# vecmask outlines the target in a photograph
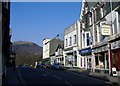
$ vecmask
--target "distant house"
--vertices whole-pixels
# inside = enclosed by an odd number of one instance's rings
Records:
[[[56,62],[63,64],[63,43],[61,39],[57,36],[58,37],[56,37],[52,39],[48,39],[48,38],[43,40],[43,59],[50,58],[50,63],[52,64]]]
[[[62,40],[58,37],[53,38],[50,42],[50,54],[51,60],[51,64],[55,63],[55,62],[63,64],[63,44]]]

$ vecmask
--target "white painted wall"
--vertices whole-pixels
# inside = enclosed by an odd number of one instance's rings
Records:
[[[2,28],[1,30],[2,26],[2,8],[1,10],[2,6],[2,3],[0,1],[0,86],[2,85]]]
[[[79,47],[80,43],[81,45],[80,41],[81,42],[80,35],[79,31],[80,33],[80,20],[76,20],[78,21],[72,25],[75,25],[75,27],[72,27],[74,28],[70,31],[71,32],[67,31],[70,32],[65,35],[64,36],[64,48],[66,49],[72,47],[73,47],[73,50],[66,51],[65,50],[63,55],[64,57],[64,62],[65,64],[65,59],[66,53],[76,51],[77,55],[77,68],[79,66],[80,68],[80,63],[79,59],[80,61],[78,49],[82,46]],[[69,46],[70,38],[71,37],[72,38],[72,42],[71,46]],[[74,44],[74,35],[76,35],[76,44]],[[66,48],[66,38],[68,42],[67,43],[68,46]],[[69,30],[69,28],[66,29]],[[71,28],[70,27],[70,29],[71,29]],[[65,29],[65,31],[66,31],[66,30]],[[79,43],[79,44],[78,45],[78,43]],[[74,58],[74,57],[73,56],[73,58]]]
[[[111,28],[112,32],[112,36],[113,35],[117,33],[117,25],[116,27],[117,24],[116,19],[117,21],[117,17],[116,13],[117,13],[114,9],[113,11],[109,13],[106,17],[107,21],[111,21],[110,22],[112,21],[112,30]]]
[[[77,32],[76,31],[75,29],[74,31],[73,31],[70,33],[66,35],[65,35],[64,39],[65,37],[64,45],[65,49],[73,46],[76,46],[78,44],[74,44],[74,34],[75,36]],[[72,40],[72,42],[71,46],[69,46],[70,40],[70,36]],[[66,39],[68,40],[67,44],[68,42],[67,46],[68,45],[66,48]]]
[[[78,41],[78,48],[81,49],[81,45],[82,47],[81,43],[82,45],[82,39],[81,35],[82,37],[81,30],[80,26],[81,28],[80,24],[80,20],[77,21],[78,25],[78,39],[77,37]]]
[[[79,67],[81,67],[80,58],[81,57],[79,53],[77,55],[77,67],[81,68]]]
[[[117,11],[116,13],[116,17],[117,27],[117,34],[120,34],[120,13],[119,15]]]
[[[50,57],[49,53],[50,51],[50,40],[52,39],[44,39],[43,42],[43,59]]]

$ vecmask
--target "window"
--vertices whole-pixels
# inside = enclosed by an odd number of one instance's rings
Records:
[[[61,60],[62,61],[65,59],[62,57]]]
[[[120,11],[118,11],[118,22],[120,22]]]
[[[67,41],[68,41],[66,38],[66,48],[68,43]]]
[[[92,19],[90,15],[89,17],[89,25],[93,24],[92,23]]]
[[[92,13],[89,12],[87,15],[87,24],[89,27],[92,23]]]
[[[98,22],[101,18],[101,10],[102,9],[98,8],[96,10],[96,22]]]
[[[86,41],[88,43],[86,43],[88,47],[90,45],[89,38],[89,33],[86,33]]]
[[[70,36],[69,46],[71,46],[72,42],[72,38]]]
[[[104,12],[102,6],[100,10],[101,10],[101,19],[104,15]]]
[[[95,55],[95,65],[98,66],[99,65],[98,56],[99,55]]]
[[[77,40],[76,39],[76,35],[74,35],[74,43],[75,45]]]
[[[75,66],[77,66],[77,55],[75,55]]]
[[[82,57],[81,59],[81,68],[82,66]]]

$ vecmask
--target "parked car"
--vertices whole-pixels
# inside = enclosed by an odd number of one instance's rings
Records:
[[[31,68],[29,66],[25,65],[21,66],[19,67],[21,68]]]
[[[54,69],[59,70],[63,70],[64,68],[62,64],[58,63],[53,63],[55,64],[51,65],[51,68]]]
[[[40,68],[46,68],[46,65],[44,64],[39,64],[35,67]]]

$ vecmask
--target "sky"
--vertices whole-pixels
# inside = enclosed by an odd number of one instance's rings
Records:
[[[81,10],[81,2],[12,2],[11,5],[11,15],[10,13],[11,18],[10,23],[10,27],[12,30],[12,39],[11,37],[12,42],[19,41],[28,41],[33,42],[39,45],[40,46],[42,46],[43,39],[46,38],[54,38],[58,33],[63,40],[64,34],[64,30],[68,27],[74,23],[79,19]]]

